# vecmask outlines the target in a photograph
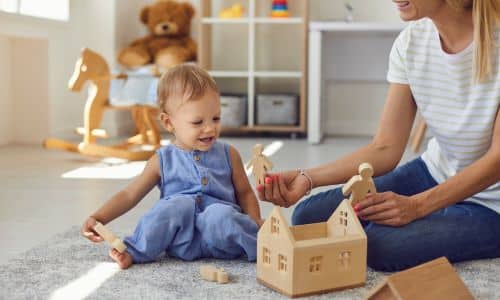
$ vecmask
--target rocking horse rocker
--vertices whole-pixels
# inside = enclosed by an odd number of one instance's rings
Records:
[[[91,50],[84,48],[81,53],[81,57],[77,60],[73,74],[68,83],[68,88],[72,91],[80,91],[86,81],[90,81],[89,93],[84,110],[84,126],[75,129],[77,134],[83,135],[83,141],[77,144],[58,139],[50,138],[46,139],[43,144],[45,148],[65,150],[91,156],[106,157],[115,157],[130,160],[147,160],[160,145],[160,135],[157,125],[151,115],[157,112],[157,108],[153,106],[136,104],[123,106],[111,105],[109,100],[110,84],[111,79],[127,79],[127,74],[112,75],[104,58]],[[99,128],[105,109],[123,109],[130,110],[134,124],[138,133],[122,143],[115,145],[101,145],[96,143],[97,138],[107,138],[108,136],[105,130]]]

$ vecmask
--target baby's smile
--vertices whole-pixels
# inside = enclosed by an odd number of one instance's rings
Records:
[[[203,143],[208,144],[211,144],[215,139],[215,137],[211,136],[213,137],[207,137],[198,139]]]

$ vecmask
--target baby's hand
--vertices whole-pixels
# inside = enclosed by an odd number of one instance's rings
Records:
[[[257,224],[259,228],[264,224],[265,220],[266,219],[260,219],[256,221]]]
[[[98,235],[93,229],[97,222],[95,218],[91,217],[88,217],[86,221],[84,223],[81,229],[81,231],[82,235],[93,242],[102,242],[103,238]]]

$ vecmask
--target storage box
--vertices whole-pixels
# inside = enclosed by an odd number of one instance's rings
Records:
[[[259,125],[294,125],[298,124],[298,95],[294,94],[259,94],[257,97],[257,108],[256,123]]]
[[[246,125],[246,114],[247,98],[245,95],[239,94],[237,95],[234,94],[230,95],[220,95],[221,109],[221,125],[225,127],[238,127]]]

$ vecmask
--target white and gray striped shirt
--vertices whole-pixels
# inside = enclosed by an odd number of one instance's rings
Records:
[[[404,29],[396,40],[391,51],[387,79],[391,83],[408,84],[421,114],[425,120],[433,137],[429,142],[427,149],[422,157],[434,179],[439,183],[444,181],[483,156],[491,145],[494,123],[500,103],[500,52],[498,48],[494,49],[494,61],[493,74],[486,82],[478,84],[473,82],[473,43],[457,54],[449,54],[443,51],[437,29],[430,19],[425,18],[411,23]],[[466,200],[482,204],[500,213],[500,181],[485,190]],[[500,44],[500,29],[495,32],[496,41]]]

